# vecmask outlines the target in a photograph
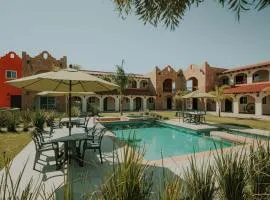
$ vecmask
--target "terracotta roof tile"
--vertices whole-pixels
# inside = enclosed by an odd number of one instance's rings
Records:
[[[269,87],[270,87],[270,82],[262,82],[260,83],[247,84],[241,85],[237,85],[233,86],[230,88],[224,90],[224,93],[227,94],[231,94],[248,93],[253,93],[262,92],[264,88]]]
[[[264,67],[268,65],[270,66],[270,61],[264,61],[266,62],[262,62],[254,64],[253,64],[242,66],[237,67],[229,69],[223,72],[223,74],[234,72],[245,70],[256,68]]]

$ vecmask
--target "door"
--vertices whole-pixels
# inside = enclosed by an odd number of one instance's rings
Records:
[[[21,95],[11,95],[10,102],[10,107],[13,108],[21,108]]]
[[[168,97],[167,100],[167,109],[170,110],[172,109],[172,101],[171,97]]]
[[[226,99],[225,102],[225,112],[232,112],[232,102],[230,100]]]
[[[192,101],[192,109],[194,110],[198,110],[198,99],[197,98],[193,98]]]
[[[108,101],[107,103],[107,98],[105,98],[104,101],[104,111],[107,111],[107,105]]]

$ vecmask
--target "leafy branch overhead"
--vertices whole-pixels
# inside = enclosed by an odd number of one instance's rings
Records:
[[[141,21],[145,24],[149,23],[155,26],[162,24],[167,28],[173,30],[177,27],[184,16],[186,11],[190,9],[192,5],[198,6],[206,0],[114,0],[116,7],[120,14],[123,18],[132,13],[138,16]],[[238,21],[240,18],[240,13],[250,10],[255,10],[259,11],[269,6],[270,4],[270,0],[217,0],[217,4],[218,3],[232,11],[236,14]]]

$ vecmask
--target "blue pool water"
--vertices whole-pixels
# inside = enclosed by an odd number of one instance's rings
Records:
[[[130,139],[134,139],[131,144],[135,142],[136,144],[145,148],[146,152],[145,158],[149,160],[156,160],[161,159],[161,152],[162,150],[163,157],[176,156],[205,151],[212,150],[216,148],[224,148],[229,147],[235,144],[225,141],[216,139],[206,136],[200,134],[189,130],[177,127],[177,128],[171,126],[153,122],[153,123],[142,123],[131,124],[114,124],[104,125],[110,130],[120,139],[130,142]]]

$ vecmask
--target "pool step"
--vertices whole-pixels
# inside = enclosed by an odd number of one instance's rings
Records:
[[[220,131],[211,131],[210,134],[210,136],[217,137],[230,141],[238,143],[246,143],[250,144],[253,143],[254,140],[252,138],[248,138],[241,136],[231,134],[226,132]]]

